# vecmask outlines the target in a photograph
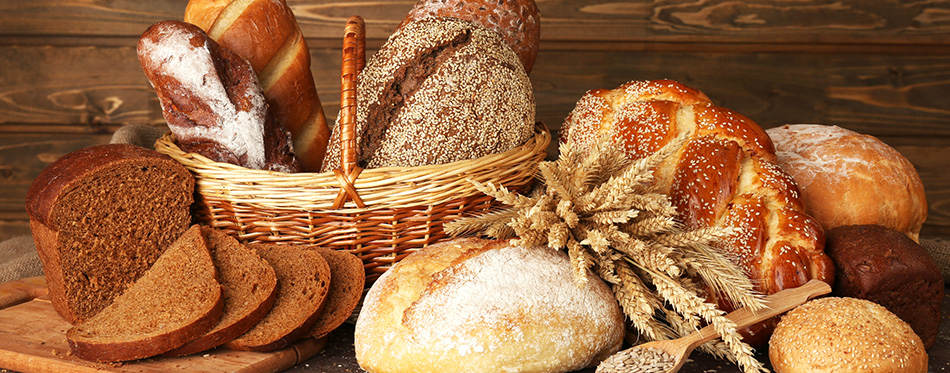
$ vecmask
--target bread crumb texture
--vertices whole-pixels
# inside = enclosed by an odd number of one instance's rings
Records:
[[[791,311],[782,318],[770,339],[769,354],[774,369],[778,372],[797,372],[812,371],[837,372],[927,372],[927,354],[920,339],[907,324],[883,307],[872,302],[856,298],[830,297],[811,301]]]

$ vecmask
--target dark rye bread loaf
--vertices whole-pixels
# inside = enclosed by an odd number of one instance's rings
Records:
[[[222,292],[213,261],[199,227],[195,225],[170,246],[144,275],[132,284],[112,303],[90,319],[67,330],[66,335],[72,354],[86,360],[102,362],[125,361],[154,356],[178,347],[210,330],[220,319],[223,306]]]
[[[271,309],[277,297],[277,278],[273,267],[253,250],[240,243],[234,238],[221,231],[208,227],[202,227],[202,233],[207,241],[223,288],[224,304],[222,317],[214,328],[198,338],[164,354],[166,356],[184,356],[214,348],[237,337],[246,332],[261,320]]]
[[[321,254],[328,264],[331,272],[331,282],[324,308],[310,333],[315,338],[321,338],[327,335],[341,325],[350,317],[357,306],[362,296],[365,284],[365,270],[361,259],[352,254],[327,248],[316,247],[311,248]]]
[[[321,255],[317,252],[286,245],[270,244],[247,244],[273,266],[278,280],[278,292],[276,300],[270,312],[258,323],[246,333],[224,344],[228,349],[264,352],[280,349],[306,336],[313,327],[323,308],[331,281],[331,273],[328,265]]]
[[[168,156],[134,145],[112,144],[83,148],[67,154],[51,164],[33,182],[25,199],[33,237],[43,266],[52,304],[58,313],[71,323],[82,321],[102,310],[131,283],[141,276],[155,261],[166,247],[183,234],[190,224],[189,207],[193,201],[194,180],[188,170]]]
[[[869,300],[882,306],[909,324],[928,348],[934,345],[942,316],[941,309],[945,291],[943,278],[939,269],[927,251],[904,233],[878,225],[850,225],[833,228],[826,232],[826,251],[834,262],[836,270],[835,276],[834,293],[839,296]]]
[[[359,164],[364,168],[417,166],[448,163],[503,152],[525,143],[534,133],[535,103],[531,84],[517,56],[498,34],[475,23],[451,18],[427,18],[403,24],[367,62],[357,84],[356,140]],[[341,125],[333,129],[323,171],[329,171],[340,166]]]

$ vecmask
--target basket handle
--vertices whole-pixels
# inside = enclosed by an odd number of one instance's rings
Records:
[[[365,204],[362,200],[353,184],[363,169],[357,165],[358,146],[356,136],[356,118],[357,102],[356,95],[357,77],[365,65],[365,23],[361,16],[355,15],[347,19],[344,34],[342,62],[340,114],[341,138],[341,166],[333,171],[340,183],[341,188],[333,203],[333,209],[340,209],[348,200],[352,200],[359,208],[365,208]]]

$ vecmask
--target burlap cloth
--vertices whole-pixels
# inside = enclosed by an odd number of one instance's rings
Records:
[[[26,235],[16,237],[0,242],[0,283],[16,280],[22,278],[42,275],[42,268],[31,236]],[[151,126],[142,124],[130,124],[122,127],[113,134],[110,143],[127,143],[149,148],[154,148],[154,142],[166,132],[168,128]],[[941,271],[946,282],[950,283],[950,241],[939,238],[921,238],[921,245],[931,254]]]

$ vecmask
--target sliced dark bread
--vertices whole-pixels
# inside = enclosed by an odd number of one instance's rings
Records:
[[[189,207],[193,201],[194,178],[183,165],[169,157],[152,150],[125,144],[110,144],[87,147],[68,153],[45,168],[31,185],[26,198],[26,209],[30,218],[31,231],[42,263],[52,305],[63,318],[74,324],[90,318],[108,305],[155,262],[162,252],[188,229],[191,221]]]
[[[278,294],[274,305],[269,313],[249,331],[224,345],[228,349],[265,352],[282,348],[308,335],[323,308],[331,281],[331,274],[328,264],[319,253],[293,246],[272,244],[248,244],[274,267],[278,280]]]
[[[100,362],[128,361],[157,355],[181,346],[210,330],[220,319],[223,307],[223,297],[213,260],[199,226],[194,225],[165,250],[146,273],[133,283],[107,307],[86,321],[69,329],[66,336],[73,354],[83,359]]]
[[[350,317],[357,306],[362,296],[365,283],[365,271],[362,260],[352,254],[327,248],[316,247],[311,248],[321,254],[328,263],[331,274],[331,281],[328,296],[323,310],[315,325],[309,334],[315,338],[322,338],[341,325]]]
[[[211,331],[196,339],[163,355],[168,356],[184,356],[214,348],[243,334],[260,321],[271,309],[277,297],[277,277],[272,266],[252,249],[245,246],[232,237],[221,231],[208,227],[202,227],[202,232],[209,244],[223,289],[224,301],[223,315],[217,325]]]

